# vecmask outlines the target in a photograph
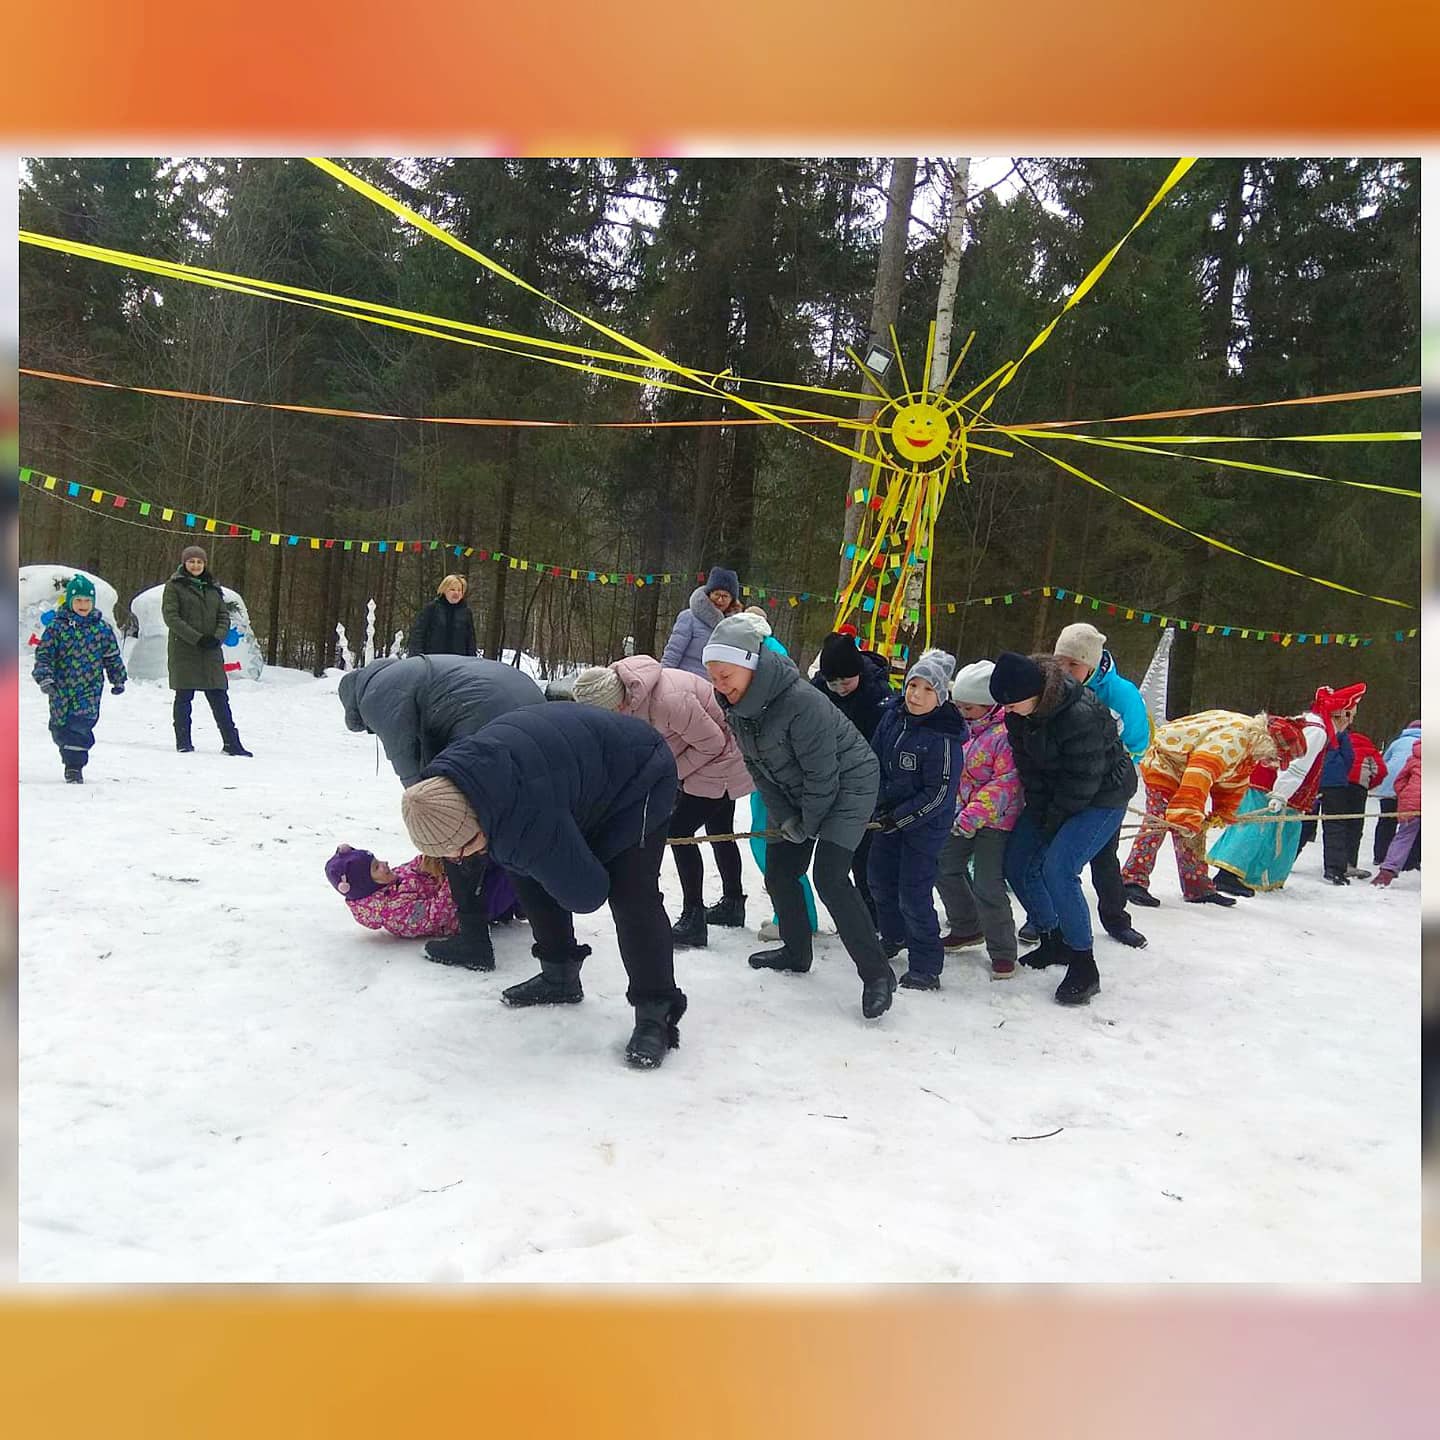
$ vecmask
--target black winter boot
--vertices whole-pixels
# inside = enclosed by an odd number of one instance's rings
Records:
[[[424,953],[428,959],[440,964],[477,971],[494,971],[495,959],[488,924],[482,919],[464,915],[460,921],[460,932],[454,936],[436,939],[427,942]]]
[[[906,948],[905,942],[887,939],[882,936],[880,942],[882,950],[887,961],[892,959]]]
[[[233,717],[229,711],[227,698],[223,714],[216,714],[217,725],[220,731],[223,743],[222,750],[225,755],[253,758],[252,754],[242,744]]]
[[[684,993],[677,989],[671,999],[645,1001],[635,1005],[635,1026],[625,1051],[626,1061],[637,1068],[659,1068],[668,1050],[680,1047],[678,1024],[689,1005]]]
[[[885,974],[864,980],[862,990],[862,1015],[867,1019],[879,1018],[890,1008],[897,982],[893,971],[887,966]]]
[[[1237,876],[1226,870],[1217,870],[1213,882],[1215,889],[1225,894],[1242,898],[1249,898],[1254,896],[1256,891]]]
[[[177,753],[193,753],[195,748],[192,742],[190,722],[187,720],[183,722],[177,720],[174,724],[176,747]]]
[[[1146,886],[1132,882],[1126,882],[1123,888],[1127,900],[1145,908],[1158,908],[1161,902],[1152,895]]]
[[[1068,963],[1069,953],[1062,940],[1060,930],[1058,928],[1040,932],[1040,941],[1035,949],[1019,957],[1021,964],[1030,968],[1043,969],[1051,965]]]
[[[696,948],[705,948],[708,944],[708,936],[706,912],[703,905],[685,906],[678,922],[672,928],[672,938],[676,946]]]
[[[807,957],[802,958],[795,955],[782,944],[779,948],[760,951],[750,954],[748,962],[750,967],[757,970],[764,969],[797,973],[807,973],[811,967],[811,959]]]
[[[1070,960],[1066,975],[1055,992],[1055,1001],[1061,1005],[1074,1006],[1086,1004],[1100,989],[1098,969],[1094,961],[1093,950],[1070,950]]]
[[[1217,890],[1211,889],[1192,897],[1186,897],[1186,903],[1201,904],[1212,904],[1224,907],[1233,907],[1237,901],[1231,896],[1222,894]]]
[[[940,986],[940,977],[936,975],[908,970],[901,976],[898,983],[903,988],[919,990],[938,990]]]
[[[1324,878],[1327,883],[1338,886],[1350,885],[1350,881],[1346,874],[1342,871],[1327,869],[1324,873]]]
[[[745,907],[747,896],[743,894],[724,895],[718,903],[705,910],[704,915],[708,924],[723,928],[743,928],[745,924]]]
[[[539,974],[502,992],[502,1002],[515,1007],[541,1005],[578,1003],[584,999],[579,976],[582,961],[591,953],[589,946],[577,946],[566,960],[541,959],[541,970]]]
[[[1105,925],[1104,929],[1109,937],[1130,948],[1143,949],[1148,946],[1148,939],[1143,934],[1128,924]]]
[[[1038,928],[1031,922],[1027,920],[1020,928],[1017,933],[1020,943],[1030,945],[1038,944],[1041,937]]]
[[[83,772],[80,768],[68,766],[64,768],[64,778],[67,784],[83,784]]]

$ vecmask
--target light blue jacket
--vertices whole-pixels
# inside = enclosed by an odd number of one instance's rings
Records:
[[[1086,683],[1114,716],[1127,752],[1137,762],[1149,747],[1153,734],[1148,710],[1137,687],[1118,673],[1110,651],[1104,649],[1098,665]]]
[[[1378,798],[1395,798],[1395,784],[1401,769],[1410,757],[1416,744],[1421,739],[1421,728],[1418,722],[1406,727],[1386,749],[1383,756],[1387,771],[1385,778],[1375,787],[1372,794]]]

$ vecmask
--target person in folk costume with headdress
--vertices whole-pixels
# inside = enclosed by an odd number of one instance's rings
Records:
[[[1233,907],[1235,899],[1216,890],[1206,868],[1204,837],[1207,826],[1230,824],[1237,816],[1256,764],[1286,764],[1304,749],[1302,725],[1290,718],[1212,710],[1167,722],[1159,727],[1139,766],[1145,788],[1147,819],[1134,840],[1122,873],[1128,895],[1140,903],[1159,904],[1148,892],[1149,878],[1167,828],[1172,838],[1184,901]]]
[[[1239,809],[1239,817],[1264,809],[1285,819],[1272,822],[1241,824],[1228,828],[1210,848],[1207,861],[1217,867],[1216,889],[1235,896],[1282,888],[1291,871],[1301,847],[1303,823],[1318,798],[1327,752],[1337,736],[1335,717],[1339,715],[1342,727],[1347,726],[1366,687],[1363,682],[1336,690],[1323,686],[1316,691],[1312,709],[1295,718],[1303,729],[1304,749],[1285,767],[1258,764],[1250,776],[1250,788]]]

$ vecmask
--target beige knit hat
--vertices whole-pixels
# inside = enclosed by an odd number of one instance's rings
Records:
[[[623,702],[625,691],[624,685],[617,673],[610,666],[598,666],[583,669],[575,680],[573,692],[575,702],[613,711],[618,710]]]
[[[463,793],[448,779],[434,777],[421,781],[404,791],[402,798],[402,817],[412,840],[423,855],[453,859],[480,832],[480,824]]]
[[[1107,637],[1092,625],[1082,622],[1065,626],[1057,639],[1054,650],[1056,656],[1076,660],[1093,672],[1098,667]]]

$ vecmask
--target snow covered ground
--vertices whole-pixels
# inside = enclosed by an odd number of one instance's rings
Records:
[[[365,1281],[1407,1280],[1417,1277],[1419,877],[1406,874],[1390,891],[1322,886],[1313,846],[1285,891],[1224,910],[1182,907],[1168,850],[1156,872],[1163,909],[1136,913],[1152,944],[1137,954],[1101,938],[1102,995],[1079,1012],[1053,1005],[1054,970],[992,984],[979,950],[951,957],[940,994],[901,993],[882,1022],[861,1021],[858,980],[834,936],[822,939],[809,977],[759,976],[744,964],[754,933],[715,932],[708,952],[680,952],[676,971],[691,1000],[680,1050],[655,1074],[628,1070],[619,1056],[631,1022],[606,911],[578,922],[596,952],[585,968],[586,1003],[559,1011],[508,1012],[497,992],[533,971],[525,928],[497,931],[494,975],[448,970],[424,961],[420,946],[360,930],[324,879],[322,862],[342,840],[408,859],[395,780],[371,739],[343,729],[335,681],[272,669],[232,697],[253,760],[223,758],[204,705],[196,707],[197,754],[174,754],[167,691],[147,684],[107,700],[85,787],[66,787],[45,729],[43,697],[26,681],[21,708],[21,1269],[29,1281]],[[765,908],[746,854],[752,928]],[[678,886],[667,862],[666,897],[677,914]]]

